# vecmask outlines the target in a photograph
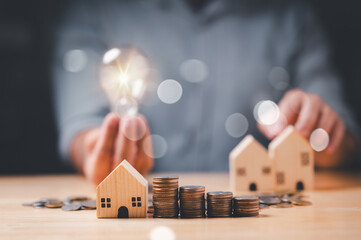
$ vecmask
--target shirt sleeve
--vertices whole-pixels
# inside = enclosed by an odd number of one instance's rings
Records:
[[[57,34],[56,48],[53,65],[53,91],[55,108],[55,112],[59,133],[59,149],[63,159],[69,159],[69,152],[71,141],[79,132],[92,127],[100,126],[104,117],[109,110],[109,105],[106,97],[101,90],[98,75],[98,71],[101,59],[105,49],[101,35],[101,29],[97,25],[96,18],[97,14],[94,8],[90,8],[83,2],[78,2],[71,5],[69,9],[65,14],[61,25]]]
[[[345,123],[348,131],[353,133],[359,140],[360,134],[360,130],[350,109],[344,100],[343,82],[334,70],[330,60],[330,53],[328,45],[325,39],[321,28],[318,24],[312,13],[309,9],[302,9],[305,11],[301,11],[297,14],[299,18],[296,17],[296,29],[298,29],[294,39],[296,43],[293,53],[290,57],[291,59],[293,76],[292,77],[294,86],[302,89],[307,92],[317,94],[341,116]]]

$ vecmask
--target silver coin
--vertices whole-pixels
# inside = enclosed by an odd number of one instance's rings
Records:
[[[67,211],[76,211],[81,209],[82,205],[79,203],[70,203],[72,204],[64,205],[62,208],[62,210]]]
[[[96,201],[94,200],[87,200],[89,201],[85,201],[81,202],[82,207],[86,208],[87,209],[96,209]]]

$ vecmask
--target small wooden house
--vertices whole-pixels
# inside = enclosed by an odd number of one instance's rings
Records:
[[[308,141],[299,133],[292,126],[288,126],[284,131],[271,142],[268,148],[270,157],[273,162],[275,171],[275,191],[292,190],[290,191],[299,190],[309,190],[313,189],[314,183],[314,153]]]
[[[245,191],[257,191],[268,192],[273,191],[274,187],[274,172],[272,168],[272,163],[269,158],[267,150],[256,140],[250,135],[248,135],[234,148],[230,154],[229,158],[230,164],[230,183],[232,191],[236,192]]]
[[[146,217],[148,197],[148,181],[133,167],[125,160],[124,160],[98,185],[96,191],[97,195],[96,199],[97,209],[97,218],[137,218]]]

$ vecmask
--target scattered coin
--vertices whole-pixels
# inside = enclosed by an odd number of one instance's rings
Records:
[[[259,204],[259,208],[262,209],[269,208],[269,205],[263,204]]]
[[[59,201],[59,199],[55,198],[43,198],[38,201],[40,202],[47,203],[53,201]]]
[[[154,209],[153,205],[149,205],[148,208],[147,213],[152,214],[154,214]]]
[[[78,210],[83,209],[85,210],[96,209],[96,204],[95,200],[89,200],[89,197],[85,197],[81,196],[83,197],[70,197],[64,200],[60,200],[56,198],[43,198],[38,201],[30,203],[24,203],[21,205],[26,206],[31,206],[35,208],[61,208],[68,211],[73,210]],[[83,199],[88,199],[86,200],[81,202],[79,201]],[[78,205],[73,205],[75,204],[80,204]]]
[[[292,203],[293,205],[300,206],[308,206],[312,205],[312,203],[308,201],[304,200],[293,200]]]
[[[76,211],[81,209],[82,205],[79,203],[72,203],[70,204],[64,205],[62,208],[62,210],[67,211]]]
[[[50,208],[60,208],[64,206],[63,202],[59,200],[52,200],[50,201],[46,203],[45,202],[45,207]]]
[[[82,208],[83,209],[85,210],[96,209],[96,201],[94,200],[89,200],[81,202]]]
[[[263,204],[269,205],[273,205],[281,203],[281,200],[277,197],[260,197],[259,200],[260,203]]]
[[[72,202],[81,202],[85,201],[90,200],[88,197],[84,196],[70,196],[72,197],[68,197],[67,200],[70,200]]]

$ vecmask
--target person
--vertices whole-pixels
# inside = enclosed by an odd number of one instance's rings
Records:
[[[227,171],[229,152],[238,144],[245,132],[252,134],[264,143],[275,137],[288,125],[293,125],[304,137],[309,138],[314,129],[321,128],[327,132],[330,140],[327,149],[316,156],[316,167],[335,167],[345,164],[347,157],[354,152],[358,129],[349,110],[342,97],[342,84],[330,65],[328,47],[321,31],[310,9],[305,5],[291,1],[285,2],[203,0],[157,0],[117,1],[77,1],[70,5],[58,33],[54,66],[54,85],[56,109],[60,132],[60,149],[64,159],[69,159],[90,181],[97,184],[125,158],[143,175],[152,170],[159,171]],[[141,102],[139,115],[119,118],[115,113],[109,113],[109,104],[99,85],[99,69],[104,53],[111,48],[126,45],[134,46],[146,54],[161,80],[175,79],[181,87],[181,98],[172,105],[158,100],[152,104],[147,101]],[[277,102],[282,117],[271,125],[259,124],[253,117],[254,106],[261,100],[271,100]],[[145,134],[139,139],[135,140],[126,136],[125,131],[136,131],[142,126],[146,126]],[[197,81],[192,81],[184,70],[184,66],[195,69]],[[236,123],[236,135],[227,124],[234,119]],[[153,148],[158,154],[150,154],[151,144],[153,138]]]

